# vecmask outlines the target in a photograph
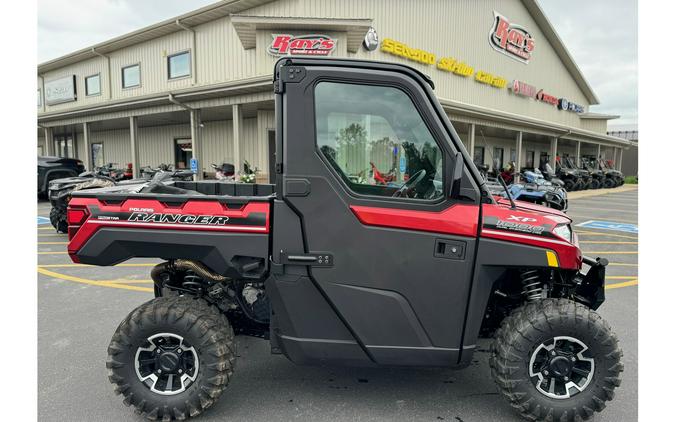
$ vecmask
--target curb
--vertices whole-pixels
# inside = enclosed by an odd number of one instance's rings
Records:
[[[630,185],[625,185],[615,188],[611,188],[592,190],[568,192],[568,199],[577,199],[598,196],[604,195],[612,193],[617,193],[634,191],[638,190],[638,184]]]

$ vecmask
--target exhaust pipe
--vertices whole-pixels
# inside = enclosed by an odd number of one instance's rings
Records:
[[[221,282],[229,280],[229,278],[212,271],[202,264],[196,261],[181,259],[176,259],[176,260],[164,262],[157,265],[151,270],[151,278],[157,286],[162,286],[165,280],[162,279],[162,275],[168,272],[183,271],[191,271],[202,278],[215,282]]]

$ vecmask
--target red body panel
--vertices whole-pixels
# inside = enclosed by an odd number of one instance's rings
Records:
[[[96,231],[103,227],[138,228],[156,230],[174,230],[224,232],[238,232],[268,234],[270,230],[270,204],[266,202],[250,202],[241,206],[232,204],[232,208],[215,200],[189,200],[179,205],[166,204],[156,199],[127,199],[120,203],[110,204],[95,198],[73,197],[68,205],[69,235],[70,239],[68,250],[72,260],[77,262],[76,253]],[[180,217],[184,221],[173,221]]]
[[[362,224],[366,225],[424,231],[471,237],[477,237],[479,213],[479,207],[475,205],[453,205],[446,209],[438,212],[359,206],[351,206],[350,208]]]
[[[554,251],[557,255],[560,267],[566,269],[580,269],[582,264],[582,256],[577,237],[574,233],[572,243],[552,233],[552,229],[559,225],[571,223],[571,219],[561,212],[545,207],[518,201],[516,210],[510,208],[510,203],[488,204],[483,204],[483,217],[481,235],[483,237],[540,247]],[[504,223],[514,223],[520,225],[517,227],[498,227]],[[531,233],[524,230],[531,230]]]

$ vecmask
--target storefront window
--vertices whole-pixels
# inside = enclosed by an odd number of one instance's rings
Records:
[[[526,162],[525,167],[529,168],[533,168],[534,166],[534,160],[535,152],[533,151],[526,151]]]
[[[495,147],[493,151],[493,170],[498,171],[500,171],[503,167],[504,149],[499,147]]]
[[[122,69],[122,87],[127,88],[140,86],[140,64],[128,66]]]
[[[474,147],[474,153],[473,155],[474,159],[474,163],[478,166],[483,165],[484,163],[484,147],[479,146],[475,146],[477,147]]]
[[[169,79],[181,78],[182,77],[190,76],[190,52],[183,52],[168,57],[168,75]]]
[[[543,153],[540,153],[540,157],[539,168],[545,168],[545,166],[548,162],[549,164],[549,154],[545,152],[541,152]]]
[[[92,163],[94,167],[102,167],[104,164],[103,143],[92,143],[91,146],[91,151]]]
[[[184,139],[175,139],[175,169],[184,169],[189,168],[191,157],[192,159],[192,143],[191,139],[187,138],[188,139],[182,138]]]
[[[510,156],[509,161],[514,163],[518,161],[517,158],[517,150],[513,148],[511,148],[510,151]]]

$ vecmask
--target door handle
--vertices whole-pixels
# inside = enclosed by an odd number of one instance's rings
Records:
[[[450,259],[457,260],[463,260],[465,256],[466,244],[465,242],[445,239],[436,239],[434,247],[434,256],[440,258]]]

